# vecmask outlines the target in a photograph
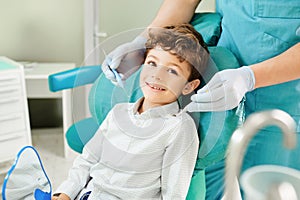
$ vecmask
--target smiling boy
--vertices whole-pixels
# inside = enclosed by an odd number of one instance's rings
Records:
[[[53,199],[80,199],[84,200],[101,199],[147,200],[160,199],[185,199],[187,194],[197,156],[199,144],[197,129],[193,120],[187,113],[181,111],[178,101],[178,96],[191,93],[199,86],[201,77],[200,73],[205,69],[207,60],[209,54],[200,34],[187,24],[180,25],[150,30],[146,48],[145,59],[140,76],[140,86],[144,96],[135,103],[124,103],[118,104],[110,111],[93,138],[85,146],[83,152],[75,161],[69,173],[68,179],[62,183]]]

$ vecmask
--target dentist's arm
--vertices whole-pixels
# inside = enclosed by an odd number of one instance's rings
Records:
[[[150,27],[161,27],[172,24],[188,23],[192,18],[197,7],[201,0],[164,0],[164,1],[159,10],[156,16],[152,22],[149,26]]]
[[[279,55],[271,59],[250,66],[254,73],[256,81],[255,84],[255,88],[258,88],[277,84],[285,82],[294,80],[300,78],[300,42],[295,45],[286,51]]]
[[[298,43],[286,51],[274,57],[259,63],[248,66],[246,66],[236,69],[223,70],[215,74],[208,84],[201,89],[196,94],[191,97],[192,103],[188,105],[188,111],[192,112],[203,111],[222,111],[231,109],[237,106],[240,102],[245,94],[250,91],[257,88],[268,86],[290,81],[300,78],[300,43]]]
[[[146,29],[143,33],[132,41],[124,44],[118,47],[108,54],[102,64],[102,70],[106,77],[111,80],[114,84],[119,85],[114,74],[111,69],[116,69],[121,75],[122,79],[125,79],[138,69],[138,67],[144,62],[144,57],[145,43],[147,39],[147,32]],[[186,23],[190,21],[194,13],[197,6],[201,0],[165,0],[162,4],[156,16],[152,22],[147,28],[160,27],[172,24]]]

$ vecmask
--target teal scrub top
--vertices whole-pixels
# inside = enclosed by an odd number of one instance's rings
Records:
[[[217,0],[217,10],[222,16],[222,33],[217,46],[223,46],[231,50],[238,60],[240,66],[249,65],[260,62],[275,56],[285,51],[300,41],[300,0],[249,0],[245,1],[235,0]],[[300,138],[300,79],[272,86],[260,88],[248,93],[247,92],[245,106],[246,116],[254,112],[263,110],[276,108],[287,112],[293,117],[297,124],[298,141]],[[297,147],[296,153],[294,157],[287,153],[281,156],[272,158],[270,155],[274,155],[274,151],[278,147],[278,152],[282,151],[282,139],[277,135],[282,135],[277,127],[270,127],[263,130],[266,136],[262,135],[253,140],[252,144],[265,147],[260,149],[256,146],[252,151],[253,155],[248,159],[253,161],[257,164],[267,163],[288,165],[300,169],[300,163],[299,156],[300,152],[300,144]],[[275,141],[280,140],[280,146],[274,146]]]
[[[217,0],[217,10],[222,16],[222,33],[219,41],[218,46],[224,46],[233,52],[237,58],[241,66],[248,65],[263,61],[267,59],[275,56],[285,51],[300,41],[299,29],[300,27],[300,0],[249,0],[245,1],[235,0]],[[300,118],[300,81],[296,80],[274,86],[257,89],[247,95],[246,102],[246,110],[247,114],[261,110],[276,108],[281,109],[292,115],[299,124]]]
[[[222,16],[222,33],[218,45],[227,47],[236,55],[241,65],[248,65],[262,61],[275,56],[281,53],[297,43],[300,42],[300,37],[297,33],[298,28],[300,28],[300,0],[249,0],[245,1],[235,0],[217,0],[217,10]]]

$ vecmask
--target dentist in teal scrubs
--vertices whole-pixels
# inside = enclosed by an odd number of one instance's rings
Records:
[[[267,1],[257,0],[246,1],[232,0],[219,0],[217,3],[217,10],[222,16],[222,33],[217,46],[224,46],[234,53],[239,62],[240,66],[245,66],[235,70],[227,70],[217,73],[207,85],[193,97],[195,107],[190,109],[194,111],[199,111],[211,108],[211,110],[224,110],[234,108],[246,93],[245,109],[246,117],[252,113],[264,110],[277,108],[287,112],[294,118],[298,125],[297,129],[298,141],[300,140],[300,42],[300,0],[271,0]],[[261,131],[251,141],[244,158],[243,167],[242,171],[255,165],[268,164],[282,165],[291,167],[300,170],[300,141],[298,144],[295,150],[288,150],[282,147],[282,134],[278,128],[270,127]],[[214,196],[213,188],[217,185],[210,181],[219,172],[213,173],[214,166],[211,166],[211,171],[207,175],[207,199],[219,199],[220,196]],[[210,91],[207,94],[202,92],[206,90]],[[212,190],[208,187],[212,186]]]
[[[246,117],[255,112],[270,109],[280,109],[290,114],[298,124],[297,131],[299,142],[300,136],[300,0],[249,0],[245,1],[235,0],[216,0],[217,11],[222,17],[222,31],[218,46],[223,46],[230,50],[237,58],[241,67],[237,69],[225,70],[216,73],[206,86],[192,96],[193,104],[187,109],[192,112],[211,111],[222,111],[234,108],[238,105],[244,96],[246,96],[245,107]],[[300,141],[295,150],[287,150],[282,147],[282,135],[278,128],[270,127],[262,130],[250,143],[244,159],[243,170],[259,164],[272,164],[288,166],[300,170]],[[169,24],[183,23],[190,21],[200,0],[165,0],[162,5],[157,15],[148,27],[159,27]],[[206,199],[219,199],[223,196],[224,160],[206,168]],[[141,46],[143,40],[137,39],[132,42],[125,44],[126,49],[136,49]],[[114,75],[104,67],[107,63],[103,62],[103,70],[107,77],[113,80]],[[118,47],[109,55],[112,60],[117,57]],[[114,61],[114,68],[118,68],[118,61]]]

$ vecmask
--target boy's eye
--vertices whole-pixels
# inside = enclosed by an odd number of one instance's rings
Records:
[[[171,68],[170,67],[167,71],[170,73],[175,74],[173,75],[178,75],[177,71]]]
[[[153,61],[149,61],[148,60],[147,65],[154,67],[156,67],[157,66],[155,62]]]

